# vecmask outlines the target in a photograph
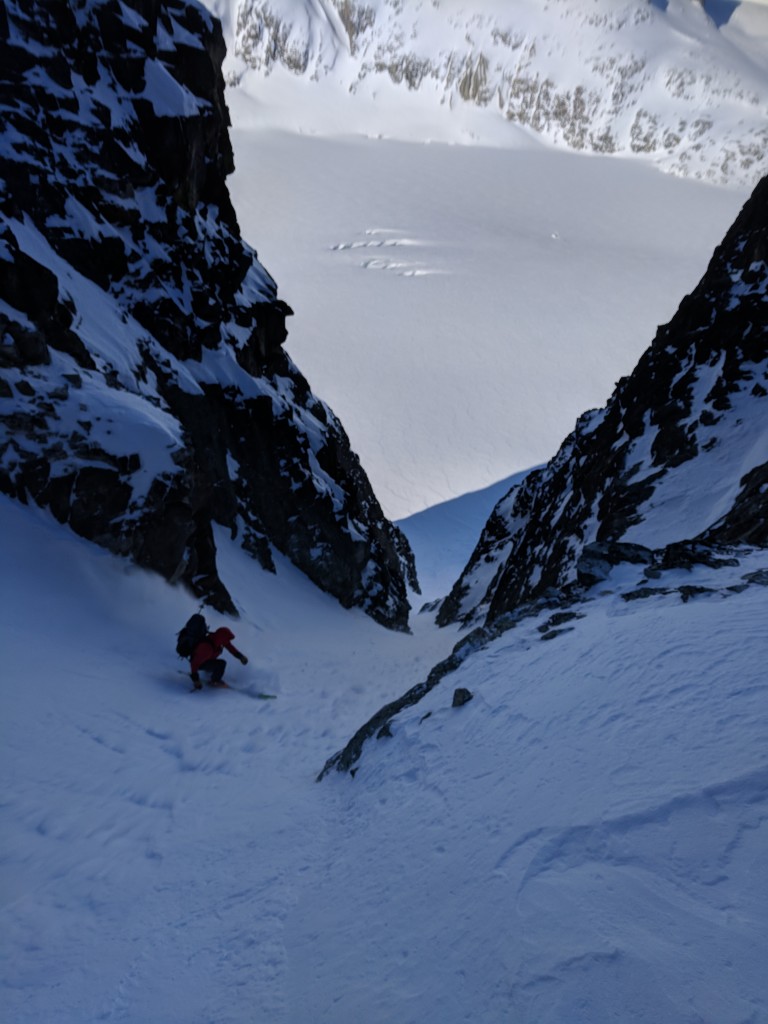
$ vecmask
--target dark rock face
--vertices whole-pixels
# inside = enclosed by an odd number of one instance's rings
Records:
[[[412,555],[402,534],[386,520],[338,419],[314,394],[283,348],[290,311],[254,252],[242,240],[224,179],[233,168],[221,67],[224,49],[220,25],[201,5],[183,0],[94,0],[76,5],[64,0],[7,0],[0,18],[2,161],[0,168],[0,489],[21,501],[34,500],[80,534],[186,585],[220,610],[235,611],[217,568],[213,523],[227,527],[265,568],[273,568],[272,545],[345,606],[359,606],[388,627],[407,628],[406,579],[416,586]]]
[[[768,546],[768,180],[763,178],[715,254],[697,289],[684,299],[672,322],[662,328],[632,374],[620,381],[605,409],[583,415],[555,458],[512,490],[496,507],[464,572],[437,614],[441,625],[453,621],[492,623],[529,602],[567,599],[574,591],[599,581],[619,562],[650,561],[666,551],[668,560],[694,545],[700,549],[737,544]]]

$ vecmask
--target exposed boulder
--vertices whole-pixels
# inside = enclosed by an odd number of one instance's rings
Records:
[[[277,286],[240,233],[225,181],[233,166],[221,68],[224,46],[220,24],[199,3],[182,0],[95,0],[75,6],[64,0],[7,0],[0,23],[3,69],[0,216],[0,490],[46,507],[76,532],[192,588],[220,610],[235,611],[217,567],[213,524],[223,524],[265,568],[274,568],[272,549],[278,549],[345,606],[359,606],[388,627],[408,628],[407,580],[416,585],[413,559],[404,536],[386,520],[337,417],[312,391],[283,348],[291,309],[277,294]]]
[[[472,692],[465,688],[461,687],[454,690],[451,707],[455,708],[462,707],[473,699],[474,696]]]

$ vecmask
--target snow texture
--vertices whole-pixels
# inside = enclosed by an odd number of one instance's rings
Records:
[[[624,568],[553,638],[544,613],[474,654],[368,749],[356,773],[313,782],[323,758],[370,712],[446,655],[457,634],[420,615],[411,636],[386,631],[359,612],[345,612],[286,564],[276,575],[254,574],[247,556],[223,536],[217,538],[242,618],[231,625],[252,663],[227,672],[233,685],[278,693],[275,701],[256,702],[229,690],[190,694],[172,653],[174,633],[194,606],[183,593],[63,530],[47,513],[32,513],[3,497],[4,635],[2,877],[0,998],[6,1019],[22,1024],[112,1021],[320,1024],[410,1024],[607,1022],[631,1019],[648,1024],[728,1024],[762,1020],[768,1011],[764,958],[768,897],[764,860],[768,831],[764,649],[768,567],[764,552],[741,551],[730,567],[670,573],[646,599],[624,600],[642,579]],[[461,685],[475,695],[464,707],[452,708],[451,693]],[[434,517],[437,537],[450,527],[448,507]],[[680,587],[702,588],[683,601]]]

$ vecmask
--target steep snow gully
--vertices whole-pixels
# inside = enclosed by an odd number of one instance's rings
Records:
[[[692,293],[602,410],[586,412],[554,459],[488,487],[444,439],[432,448],[456,498],[425,509],[408,481],[399,497],[421,512],[396,526],[386,520],[341,425],[284,351],[286,306],[240,231],[223,177],[231,170],[218,24],[198,5],[175,0],[86,0],[82,3],[6,0],[0,22],[14,88],[5,90],[0,297],[2,679],[0,683],[0,1019],[18,1024],[757,1024],[768,1022],[768,681],[765,668],[768,613],[768,213],[762,181]],[[435,374],[483,333],[488,377],[511,365],[532,396],[517,427],[540,445],[546,431],[536,400],[552,384],[518,356],[544,340],[532,327],[557,275],[572,306],[545,322],[551,360],[577,348],[579,400],[607,350],[632,353],[621,327],[645,301],[634,279],[685,259],[700,275],[737,193],[689,181],[656,190],[651,167],[551,153],[528,138],[519,152],[527,184],[547,166],[552,194],[577,196],[590,167],[622,183],[597,234],[592,213],[557,207],[557,223],[520,219],[505,162],[487,155],[482,203],[463,213],[464,178],[483,153],[382,143],[375,158],[399,166],[385,209],[358,192],[342,228],[319,202],[308,230],[327,274],[319,285],[300,256],[291,263],[310,297],[331,296],[333,319],[304,313],[333,372],[341,398],[358,384],[345,353],[372,360],[376,326],[407,341],[397,356],[424,396],[394,384],[392,401],[363,410],[376,429],[384,416],[439,423],[425,393],[447,383],[439,414],[450,417],[457,399],[481,407],[489,394]],[[603,46],[628,16],[656,57],[669,25],[688,26],[674,46],[695,47],[697,74],[670,83],[686,97],[728,47],[730,85],[764,89],[760,38],[734,40],[765,5],[662,3],[552,2],[546,10]],[[258,77],[265,46],[291,40],[276,12],[307,13],[309,4],[214,1],[251,57],[236,104],[243,112],[256,82],[279,121],[285,67]],[[175,633],[205,595],[210,624],[229,624],[250,664],[228,666],[231,689],[191,692],[184,664],[173,655]],[[357,141],[252,134],[243,115],[239,153],[316,154],[350,192],[374,152]],[[386,46],[407,21],[402,3],[322,2],[336,39]],[[452,191],[417,220],[391,200],[416,169],[442,164]],[[753,174],[752,144],[766,126],[725,118],[708,141],[738,148],[738,173]],[[671,240],[638,223],[658,203],[708,227]],[[485,45],[526,51],[534,86],[559,48],[540,54],[474,17]],[[404,76],[395,111],[421,66],[388,51],[359,90]],[[474,418],[462,453],[477,461],[513,421]],[[578,126],[552,90],[550,140]],[[391,479],[410,455],[406,443],[381,455],[380,479]],[[149,529],[161,528],[154,561],[137,557]],[[500,310],[497,294],[515,279],[515,316]],[[416,552],[426,604],[418,611],[409,545]],[[627,181],[638,212],[634,223],[618,218]],[[482,102],[482,74],[460,78]],[[252,14],[261,12],[271,31],[257,38]],[[283,205],[266,218],[285,236]],[[221,429],[205,438],[200,409]],[[248,168],[238,173],[238,206],[247,189]],[[179,545],[169,568],[163,535]],[[326,94],[310,76],[303,95]],[[272,174],[275,194],[294,178]],[[584,334],[565,329],[577,310]],[[283,63],[290,45],[267,50]],[[581,259],[586,277],[567,276]]]
[[[6,1019],[25,1024],[92,1020],[190,1024],[406,1022],[600,1022],[632,1020],[675,1024],[761,1021],[768,1010],[764,963],[768,886],[763,868],[768,832],[768,772],[764,744],[768,690],[764,672],[768,563],[764,551],[743,551],[725,567],[670,571],[649,594],[639,567],[619,568],[554,631],[547,611],[530,618],[474,654],[367,749],[354,776],[334,774],[316,785],[317,766],[377,707],[428,672],[457,639],[456,626],[439,631],[428,616],[417,616],[411,636],[382,629],[360,611],[346,611],[281,561],[276,577],[259,571],[223,534],[218,540],[243,618],[231,624],[252,662],[229,673],[233,684],[275,691],[276,701],[256,702],[229,691],[190,694],[169,653],[173,633],[193,602],[172,586],[63,531],[46,513],[27,511],[3,498],[2,562],[14,589],[4,613],[2,925],[4,964],[0,997]],[[458,686],[474,694],[462,708],[450,706]]]

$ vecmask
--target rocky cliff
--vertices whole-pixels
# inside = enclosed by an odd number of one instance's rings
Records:
[[[358,605],[388,627],[407,628],[407,578],[415,585],[414,563],[405,538],[385,518],[339,421],[310,388],[283,348],[290,310],[255,254],[242,240],[224,179],[233,168],[221,65],[225,50],[220,25],[201,5],[183,0],[8,0],[0,11],[2,108],[0,216],[0,489],[22,501],[40,504],[78,533],[186,585],[219,610],[235,610],[217,568],[213,523],[225,525],[265,568],[273,568],[272,547],[284,553],[316,583],[347,606]]]
[[[612,565],[625,561],[670,563],[708,557],[713,547],[741,544],[768,546],[768,178],[762,179],[716,253],[698,287],[683,300],[673,320],[661,329],[631,375],[619,382],[605,409],[585,414],[553,460],[510,491],[496,507],[465,570],[439,611],[438,621],[492,622],[528,603],[543,599],[559,600],[605,576]]]

